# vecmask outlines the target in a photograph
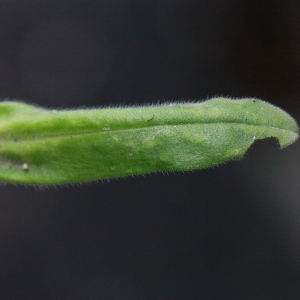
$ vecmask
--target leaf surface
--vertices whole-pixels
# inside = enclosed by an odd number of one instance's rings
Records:
[[[204,102],[190,103],[169,103],[156,106],[97,109],[61,110],[48,110],[20,102],[6,101],[0,102],[0,180],[14,182],[36,184],[51,184],[86,181],[159,171],[194,170],[213,166],[234,158],[241,158],[255,140],[271,137],[275,137],[282,148],[288,146],[298,138],[298,128],[295,120],[282,110],[266,102],[255,99],[234,100],[226,98],[215,98]]]

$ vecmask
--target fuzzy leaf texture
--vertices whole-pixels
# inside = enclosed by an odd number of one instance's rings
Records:
[[[213,166],[234,158],[241,158],[255,140],[271,137],[276,137],[282,148],[294,142],[298,136],[298,128],[295,120],[282,110],[266,102],[255,99],[234,100],[226,98],[215,98],[207,101],[194,103],[169,103],[157,106],[97,109],[62,110],[49,110],[14,101],[0,101],[0,181],[35,184],[53,184],[79,182],[160,171],[194,170]]]

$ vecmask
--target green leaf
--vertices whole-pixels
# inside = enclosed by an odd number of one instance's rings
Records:
[[[271,137],[277,138],[282,148],[294,142],[298,136],[298,127],[293,118],[279,108],[260,100],[254,99],[235,100],[224,98],[215,98],[204,102],[190,103],[169,103],[157,106],[97,109],[63,110],[48,110],[18,102],[0,101],[0,180],[14,182],[36,184],[51,184],[86,181],[159,171],[190,170],[205,168],[222,163],[230,159],[242,157],[246,151],[255,140]]]

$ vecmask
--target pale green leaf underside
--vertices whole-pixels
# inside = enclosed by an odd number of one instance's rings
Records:
[[[118,108],[70,110],[55,111],[39,108],[19,102],[11,101],[0,102],[0,180],[12,182],[39,184],[53,184],[86,181],[159,171],[190,170],[210,167],[234,158],[241,158],[254,140],[272,137],[277,138],[281,147],[286,147],[298,138],[298,127],[293,118],[279,108],[260,100],[254,99],[233,100],[226,98],[215,98],[204,102],[190,103],[170,103],[157,106]]]

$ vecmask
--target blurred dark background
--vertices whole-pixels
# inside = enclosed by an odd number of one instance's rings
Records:
[[[0,201],[0,299],[254,299],[300,299],[300,178],[299,143],[280,151],[273,139],[256,142],[242,161],[233,161],[216,168],[186,173],[146,175],[79,186],[42,189],[13,185],[1,186]],[[64,108],[140,104],[168,100],[206,99],[218,95],[237,97],[251,96],[269,101],[290,112],[296,119],[300,120],[300,1],[284,1],[160,0],[154,1],[126,0],[120,1],[72,0],[1,0],[0,5],[0,97],[25,101],[49,108]]]

